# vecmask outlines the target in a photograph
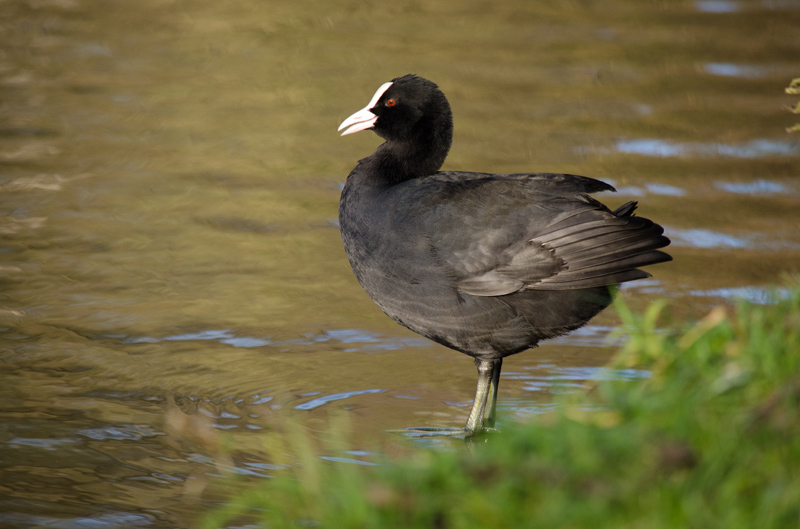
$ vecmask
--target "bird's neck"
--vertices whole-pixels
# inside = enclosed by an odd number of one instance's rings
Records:
[[[452,140],[452,122],[448,121],[440,124],[418,123],[418,131],[407,139],[401,140],[390,140],[381,145],[373,154],[364,161],[373,166],[370,174],[379,178],[382,182],[374,182],[386,185],[395,185],[411,179],[429,176],[436,173],[441,167],[448,154]]]

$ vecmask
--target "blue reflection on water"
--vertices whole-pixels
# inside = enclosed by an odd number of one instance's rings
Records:
[[[351,391],[328,395],[314,399],[305,403],[295,406],[295,409],[306,410],[311,410],[333,401],[340,400],[360,395],[367,394],[381,393],[385,391],[384,389],[368,389],[366,390],[361,390]]]
[[[348,352],[397,350],[407,347],[429,347],[433,345],[429,340],[423,338],[409,337],[387,337],[368,331],[356,329],[339,329],[327,330],[314,334],[310,334],[298,339],[277,341],[266,337],[257,337],[237,336],[232,329],[211,329],[158,337],[143,336],[139,337],[121,337],[123,342],[128,344],[155,343],[174,341],[214,341],[235,347],[248,348],[271,346],[310,345],[335,342],[355,346],[343,349]]]
[[[616,147],[618,151],[623,153],[665,157],[685,155],[686,150],[684,146],[680,144],[674,144],[668,141],[653,139],[639,139],[637,140],[622,140],[617,142]]]
[[[636,139],[634,140],[619,140],[615,146],[616,150],[621,153],[663,157],[673,157],[697,155],[706,156],[727,156],[739,158],[756,158],[770,156],[786,156],[799,154],[800,150],[796,141],[784,141],[765,139],[755,139],[739,145],[730,145],[718,143],[682,143],[659,139]]]
[[[261,338],[243,337],[238,337],[229,329],[213,329],[167,336],[162,338],[146,337],[131,337],[124,340],[125,343],[156,343],[166,341],[204,341],[202,340],[216,341],[236,347],[251,348],[272,345],[270,340]]]
[[[117,425],[100,428],[82,429],[77,431],[77,434],[97,440],[139,440],[143,438],[160,435],[161,434],[148,426],[126,425]]]
[[[6,442],[7,448],[18,448],[22,446],[37,448],[48,450],[55,450],[62,449],[63,445],[74,444],[76,441],[69,439],[50,439],[28,438],[14,437]]]
[[[731,193],[753,195],[768,195],[794,193],[793,187],[777,182],[763,179],[760,179],[748,182],[734,182],[716,181],[713,185],[716,189]],[[680,187],[666,184],[656,183],[648,183],[642,187],[630,185],[616,187],[616,191],[620,195],[635,197],[642,197],[648,194],[666,196],[674,196],[678,197],[687,195],[686,190]],[[614,185],[610,179],[605,180]]]
[[[758,304],[771,304],[789,297],[791,291],[782,288],[776,289],[769,289],[761,287],[749,286],[739,287],[722,288],[710,290],[695,290],[690,292],[692,296],[713,297],[720,297],[732,300],[742,300]]]
[[[706,72],[713,75],[729,77],[752,78],[758,78],[763,77],[769,73],[770,67],[751,65],[747,65],[731,63],[706,63],[703,67]]]
[[[736,1],[726,0],[700,0],[695,2],[696,11],[711,13],[731,13],[739,10],[739,6]]]
[[[523,388],[527,391],[547,391],[555,393],[561,393],[585,389],[584,381],[629,381],[651,377],[650,370],[636,369],[614,369],[606,367],[549,367],[545,374],[534,374],[527,372],[511,372],[501,375],[505,379],[523,380],[525,382]],[[528,368],[538,370],[548,366],[539,365]]]
[[[601,347],[610,345],[609,340],[609,334],[614,330],[614,327],[597,325],[587,325],[577,329],[566,335],[554,338],[547,341],[548,345],[576,345],[588,347]]]
[[[742,194],[763,194],[761,195],[772,194],[785,193],[789,191],[787,187],[781,183],[760,179],[750,182],[743,183],[723,182],[719,181],[714,183],[714,187],[727,192]]]
[[[686,191],[682,188],[672,185],[657,183],[649,183],[645,185],[645,189],[635,186],[622,186],[616,188],[618,194],[627,196],[642,197],[649,193],[654,195],[669,196],[686,196]]]
[[[765,234],[753,233],[745,237],[735,236],[710,230],[697,228],[693,229],[685,229],[665,228],[666,234],[671,240],[673,246],[686,246],[707,249],[727,249],[746,248],[751,249],[756,248],[764,250],[774,251],[790,249],[795,250],[800,249],[800,243],[789,240],[768,240]]]
[[[354,464],[368,466],[377,466],[377,463],[349,458],[338,457],[332,456],[320,456],[320,459],[333,462],[350,464]]]
[[[745,8],[749,10],[756,10],[760,8],[768,10],[795,10],[800,9],[800,3],[796,0],[762,0],[758,3],[751,1],[745,2],[733,0],[698,0],[694,2],[696,11],[710,13],[732,13],[740,11]]]
[[[640,187],[632,186],[622,186],[617,188],[617,193],[621,195],[633,197],[642,197],[646,195],[646,191]]]
[[[9,512],[2,515],[0,520],[5,523],[4,527],[38,527],[54,529],[111,529],[135,527],[154,527],[156,520],[152,515],[121,512],[112,512],[89,517],[66,517],[62,516],[56,517]]]
[[[751,243],[745,239],[726,234],[704,229],[668,229],[668,235],[674,246],[689,246],[706,249],[717,248],[745,248],[751,246]]]
[[[396,350],[408,347],[429,347],[433,345],[428,339],[413,337],[387,337],[368,331],[357,329],[335,329],[323,331],[317,334],[308,334],[305,338],[283,342],[281,345],[310,345],[318,343],[338,342],[344,344],[364,344],[359,347],[354,347],[343,349],[348,352],[364,350],[371,351]]]
[[[648,192],[656,195],[671,196],[685,196],[686,194],[685,190],[679,187],[665,184],[654,183],[650,183],[645,186]]]
[[[547,368],[549,374],[539,375],[534,375],[526,373],[516,372],[509,372],[501,376],[507,379],[532,380],[546,381],[551,382],[566,381],[580,381],[591,380],[595,381],[616,380],[631,380],[647,378],[651,375],[650,371],[641,369],[614,369],[606,367],[591,367],[587,366],[575,367],[566,367],[539,365],[528,367],[527,369],[538,369]]]

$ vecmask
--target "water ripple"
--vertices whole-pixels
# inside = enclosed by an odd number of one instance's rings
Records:
[[[146,514],[138,514],[122,512],[101,514],[97,516],[72,518],[66,517],[55,517],[17,513],[2,514],[2,521],[8,524],[7,527],[38,527],[56,529],[115,529],[133,527],[154,527],[155,518]]]
[[[674,246],[688,246],[705,249],[720,248],[746,248],[753,245],[748,240],[730,235],[705,229],[696,228],[692,229],[669,229],[668,234]]]
[[[790,294],[789,289],[771,289],[762,287],[750,286],[738,287],[722,288],[710,290],[694,290],[690,292],[690,295],[704,297],[720,297],[734,301],[741,300],[763,305],[768,304],[772,304],[782,299],[788,298]]]
[[[333,401],[346,399],[355,396],[366,394],[382,393],[386,390],[382,389],[368,389],[366,390],[361,390],[351,391],[333,394],[317,398],[302,404],[295,406],[295,409],[306,410],[314,409]]]
[[[772,156],[791,156],[799,154],[798,142],[787,140],[756,139],[737,145],[733,145],[718,143],[680,142],[658,139],[635,139],[633,140],[620,140],[615,145],[616,150],[621,153],[660,157],[703,156],[725,156],[737,158],[758,158]]]
[[[772,68],[765,66],[750,65],[730,63],[706,63],[702,68],[708,73],[714,75],[727,77],[756,78],[764,77],[771,72]]]
[[[229,329],[214,329],[166,336],[161,338],[149,337],[130,337],[123,339],[123,342],[132,344],[143,343],[156,343],[168,341],[216,341],[236,347],[242,347],[246,348],[266,346],[273,344],[270,340],[261,338],[243,337],[238,337]]]
[[[596,367],[583,366],[579,367],[552,367],[548,369],[549,373],[541,375],[534,375],[525,373],[511,372],[503,375],[504,378],[522,380],[541,381],[551,387],[554,382],[558,383],[566,381],[573,382],[580,382],[588,380],[597,381],[624,380],[634,380],[638,379],[649,378],[651,374],[649,370],[635,369],[614,369],[606,367]],[[541,369],[542,366],[533,366],[528,369]]]
[[[340,463],[352,464],[368,466],[376,466],[379,464],[372,462],[349,458],[330,456],[318,456],[322,459],[328,461]]]
[[[781,194],[788,192],[787,186],[777,182],[761,179],[755,180],[756,181],[740,183],[718,181],[714,183],[714,187],[727,192],[739,194],[758,195]]]
[[[674,246],[692,247],[706,249],[745,249],[757,249],[773,251],[786,250],[800,250],[800,243],[785,240],[769,241],[764,234],[752,233],[745,236],[736,236],[701,228],[686,229],[664,228]]]
[[[147,336],[133,337],[118,335],[111,336],[121,339],[123,343],[130,344],[155,343],[175,341],[213,341],[239,348],[252,348],[268,346],[278,347],[283,346],[311,345],[329,343],[334,343],[354,345],[343,350],[347,352],[400,350],[407,347],[429,347],[433,345],[428,339],[413,337],[388,337],[369,331],[357,329],[339,329],[327,330],[312,334],[308,334],[301,338],[286,340],[276,340],[266,337],[257,337],[239,336],[231,329],[211,329],[158,337]]]
[[[576,345],[590,347],[601,347],[609,345],[609,334],[615,329],[609,326],[593,325],[587,325],[573,331],[566,335],[548,340],[546,344],[553,345]]]
[[[119,425],[117,426],[110,426],[102,428],[83,429],[76,432],[80,435],[96,440],[140,440],[143,438],[156,436],[161,434],[149,427],[132,425]]]
[[[729,0],[701,0],[695,2],[695,6],[698,12],[715,13],[730,13],[737,12],[739,8],[738,2]]]
[[[800,4],[795,0],[761,0],[761,3],[749,2],[745,3],[737,0],[698,0],[694,2],[695,8],[698,12],[721,14],[734,13],[741,11],[745,9],[752,10],[760,8],[767,10],[796,10],[800,8]]]

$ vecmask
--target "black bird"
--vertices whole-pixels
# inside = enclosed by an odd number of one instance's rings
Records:
[[[341,195],[339,218],[344,247],[356,278],[375,303],[392,319],[421,335],[474,358],[479,374],[475,400],[464,429],[413,428],[417,432],[469,436],[493,424],[502,358],[536,346],[539,341],[576,330],[611,303],[611,286],[651,276],[638,267],[672,260],[669,255],[657,249],[670,245],[660,226],[647,219],[633,216],[637,203],[629,202],[612,211],[588,194],[615,189],[600,180],[574,175],[543,173],[499,174],[439,170],[451,146],[453,126],[450,104],[435,83],[414,75],[405,75],[382,85],[365,108],[348,117],[339,128],[343,135],[371,129],[386,141],[371,155],[359,161],[347,179]]]

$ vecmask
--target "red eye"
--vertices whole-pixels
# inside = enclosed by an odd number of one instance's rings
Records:
[[[398,102],[394,99],[388,99],[385,103],[386,106],[388,107],[392,107],[396,105],[397,103]]]

